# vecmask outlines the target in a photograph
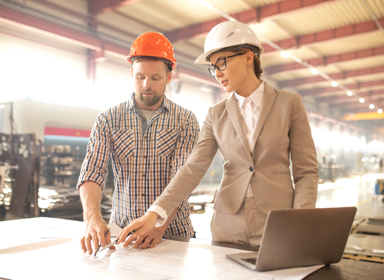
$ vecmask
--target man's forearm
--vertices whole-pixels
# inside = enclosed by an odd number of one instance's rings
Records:
[[[79,190],[84,214],[84,220],[86,220],[89,216],[90,215],[96,215],[101,217],[100,205],[102,197],[102,190],[100,186],[96,183],[91,181],[88,181],[81,185]]]

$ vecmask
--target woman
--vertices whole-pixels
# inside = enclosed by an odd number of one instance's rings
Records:
[[[261,79],[262,71],[259,58],[263,50],[254,32],[247,26],[239,22],[229,21],[215,26],[209,33],[205,41],[204,52],[194,63],[209,63],[209,71],[231,96],[210,108],[198,141],[184,166],[180,169],[162,194],[155,202],[144,216],[134,221],[120,233],[120,241],[126,246],[137,239],[136,244],[141,244],[141,235],[154,227],[156,223],[160,224],[198,185],[211,163],[214,156],[219,148],[224,160],[224,174],[215,198],[214,213],[211,224],[212,240],[255,246],[260,243],[268,211],[275,209],[298,208],[314,208],[317,196],[318,169],[316,153],[306,112],[300,95],[275,89]],[[291,180],[290,169],[290,159],[292,164],[294,188]],[[137,231],[126,239],[131,230]],[[141,247],[145,248],[148,244],[144,242]]]

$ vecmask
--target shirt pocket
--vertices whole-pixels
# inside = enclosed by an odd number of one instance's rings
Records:
[[[157,151],[159,156],[164,157],[168,157],[172,155],[176,147],[177,141],[179,137],[180,132],[176,130],[172,130],[167,129],[163,130],[159,130],[156,136],[157,144]]]
[[[113,148],[115,156],[119,157],[120,158],[128,158],[132,156],[134,152],[135,147],[134,140],[134,131],[132,130],[115,130],[112,135],[113,139]]]

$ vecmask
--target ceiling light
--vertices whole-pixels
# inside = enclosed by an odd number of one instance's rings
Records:
[[[370,109],[374,109],[375,108],[374,104],[370,104],[369,107]]]
[[[378,113],[380,114],[384,111],[382,109],[378,109],[377,112]]]
[[[319,71],[315,68],[311,68],[311,73],[315,75],[318,74]]]
[[[353,92],[351,91],[347,91],[347,95],[350,96],[354,95],[353,94]]]
[[[359,101],[360,103],[364,103],[365,101],[365,99],[364,98],[360,98]]]
[[[280,54],[282,57],[287,58],[289,57],[289,53],[285,51],[281,51]]]
[[[334,87],[337,87],[338,85],[339,84],[335,81],[332,81],[331,85]]]

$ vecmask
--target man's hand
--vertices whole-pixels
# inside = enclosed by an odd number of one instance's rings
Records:
[[[102,196],[102,188],[96,183],[91,181],[87,181],[81,185],[79,191],[84,213],[84,220],[86,227],[85,231],[84,236],[81,240],[81,247],[83,251],[92,254],[94,249],[96,251],[99,245],[105,246],[111,242],[110,238],[111,234],[109,233],[106,237],[105,235],[108,229],[106,223],[103,219],[101,215],[100,209],[100,205]]]
[[[91,213],[83,217],[86,225],[84,236],[81,240],[81,247],[83,251],[92,254],[94,249],[95,251],[98,247],[100,243],[102,247],[103,247],[111,243],[111,235],[110,231],[106,237],[105,234],[108,229],[107,225],[100,215],[93,213]],[[115,247],[111,247],[112,249]]]
[[[118,236],[119,240],[118,244],[122,243],[125,248],[134,241],[136,241],[134,247],[134,248],[138,248],[142,243],[142,248],[146,248],[151,242],[151,248],[161,241],[162,235],[161,231],[156,231],[155,226],[158,216],[159,215],[153,212],[148,212],[143,216],[133,221],[125,228],[122,231]],[[128,238],[126,237],[132,232],[133,232]],[[156,241],[155,243],[152,241]]]

